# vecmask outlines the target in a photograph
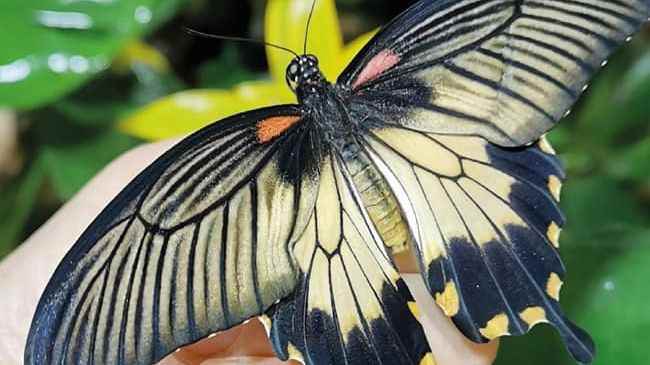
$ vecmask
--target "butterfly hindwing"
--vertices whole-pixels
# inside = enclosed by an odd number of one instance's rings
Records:
[[[292,248],[302,272],[302,281],[294,294],[271,308],[266,319],[270,337],[276,351],[282,360],[295,359],[308,364],[431,364],[422,359],[432,359],[424,332],[416,317],[417,313],[413,297],[393,266],[387,251],[366,214],[342,162],[333,157],[322,165],[318,198],[307,228]]]
[[[303,230],[311,213],[315,197],[316,176],[298,173],[299,165],[290,157],[301,132],[295,129],[261,142],[260,134],[264,123],[282,123],[282,118],[293,121],[301,115],[296,107],[284,106],[249,112],[214,124],[192,135],[158,159],[125,188],[84,233],[55,272],[38,306],[27,343],[25,364],[152,364],[177,348],[264,312],[276,301],[290,295],[299,279],[299,272],[287,248],[292,235]]]
[[[630,37],[650,16],[650,0],[490,0],[428,1],[418,2],[385,27],[363,50],[340,77],[338,82],[363,98],[359,101],[370,105],[380,113],[393,116],[389,122],[428,132],[483,136],[491,142],[504,146],[517,146],[535,141],[567,113],[594,73],[601,68],[613,50]]]
[[[530,147],[504,148],[495,146],[480,137],[429,134],[404,128],[387,127],[370,132],[366,145],[370,155],[396,194],[410,228],[423,276],[435,301],[469,339],[480,342],[507,335],[520,335],[526,333],[537,323],[547,322],[555,326],[576,359],[587,364],[593,357],[593,344],[588,335],[565,318],[559,306],[559,293],[564,275],[564,268],[558,252],[558,237],[565,219],[558,207],[559,193],[564,175],[560,163],[544,138]]]

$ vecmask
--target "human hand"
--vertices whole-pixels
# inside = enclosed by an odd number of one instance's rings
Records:
[[[25,343],[31,320],[41,293],[61,259],[77,238],[109,201],[140,171],[177,141],[168,141],[140,147],[127,153],[113,162],[99,174],[12,254],[0,263],[0,364],[9,365],[22,364]],[[276,359],[262,326],[256,319],[183,348],[161,361],[158,365],[172,365],[261,364],[279,364],[283,362]],[[487,365],[493,362],[498,346],[496,342],[484,345],[477,345],[464,338],[447,317],[438,309],[418,274],[402,274],[419,305],[423,325],[438,365]]]

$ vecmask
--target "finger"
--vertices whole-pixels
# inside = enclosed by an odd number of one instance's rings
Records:
[[[440,309],[426,287],[419,270],[417,260],[412,251],[408,250],[394,256],[395,262],[399,270],[416,300],[420,313],[420,320],[425,330],[432,352],[435,356],[438,365],[483,365],[492,364],[496,356],[498,345],[498,340],[485,344],[476,344],[466,338],[455,326],[450,319]]]
[[[420,274],[402,274],[417,303],[420,314],[420,320],[423,326],[432,351],[438,365],[491,365],[496,357],[498,346],[498,340],[485,344],[476,344],[466,338],[455,326],[452,322],[439,308],[428,291]]]
[[[258,320],[252,319],[241,325],[208,337],[208,338],[191,345],[182,348],[162,361],[158,365],[181,365],[253,364],[275,365],[284,364],[299,364],[295,362],[282,362],[276,358],[263,326]]]

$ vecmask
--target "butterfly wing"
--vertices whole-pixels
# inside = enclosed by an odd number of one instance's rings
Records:
[[[543,136],[568,110],[616,46],[628,39],[650,15],[650,0],[593,1],[521,0],[453,1],[419,1],[379,32],[339,77],[338,85],[349,92],[348,102],[349,114],[363,130],[362,144],[399,202],[413,241],[424,277],[434,298],[468,338],[481,342],[505,335],[521,335],[541,321],[555,325],[574,357],[583,363],[593,359],[593,344],[588,335],[565,318],[557,302],[565,270],[557,252],[557,241],[564,219],[557,206],[563,171]]]
[[[558,252],[558,238],[564,219],[558,207],[561,182],[564,176],[560,163],[544,139],[529,147],[511,148],[497,147],[480,137],[439,135],[401,128],[391,127],[370,132],[366,144],[370,156],[397,196],[411,230],[414,244],[425,281],[436,302],[468,338],[480,343],[507,335],[522,335],[539,323],[550,323],[556,327],[573,356],[582,363],[590,363],[593,357],[594,346],[588,335],[565,318],[559,305],[559,294],[565,271]]]
[[[604,63],[613,50],[632,35],[650,15],[650,0],[488,0],[484,1],[468,0],[423,0],[411,7],[378,33],[339,77],[338,83],[348,89],[370,108],[390,116],[389,123],[408,127],[426,132],[482,136],[493,143],[505,146],[517,146],[534,142],[563,116],[586,87],[590,78]]]
[[[386,250],[364,208],[345,165],[340,158],[333,155],[321,165],[320,184],[316,204],[304,233],[292,248],[300,268],[302,279],[294,294],[271,308],[265,322],[275,349],[281,359],[294,359],[306,364],[432,364],[433,360],[424,332],[416,317],[417,313],[414,301],[408,289],[396,271]]]
[[[117,196],[86,230],[60,264],[42,296],[33,320],[25,352],[25,364],[150,364],[156,362],[175,349],[264,312],[275,302],[291,294],[299,279],[299,272],[288,250],[289,242],[304,229],[314,204],[317,174],[302,162],[295,159],[297,142],[306,137],[300,126],[300,109],[290,106],[282,106],[250,112],[218,122],[187,138],[161,157],[138,176]]]

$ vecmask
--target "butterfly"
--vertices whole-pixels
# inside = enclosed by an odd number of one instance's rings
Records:
[[[186,344],[257,317],[263,322],[278,358],[312,364],[430,364],[435,363],[417,316],[417,308],[394,263],[395,255],[412,250],[430,295],[465,336],[477,342],[526,333],[539,322],[554,325],[576,362],[590,363],[594,355],[594,345],[588,334],[566,318],[558,302],[565,271],[558,250],[558,238],[565,220],[558,206],[564,171],[544,135],[564,116],[611,53],[637,31],[650,15],[650,0],[420,0],[382,28],[332,84],[323,77],[315,55],[300,54],[287,66],[286,81],[297,97],[298,103],[254,110],[221,120],[187,137],[146,168],[102,211],[69,251],[50,280],[36,310],[25,351],[25,364],[151,364]]]

